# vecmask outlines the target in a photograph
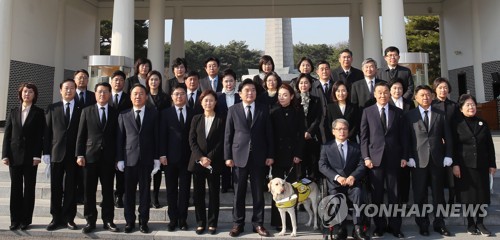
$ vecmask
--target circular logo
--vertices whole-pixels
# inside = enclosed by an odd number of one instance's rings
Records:
[[[348,212],[347,200],[345,194],[340,193],[333,195],[329,195],[325,197],[320,201],[318,209],[318,214],[324,227],[334,226],[343,222],[347,216]]]

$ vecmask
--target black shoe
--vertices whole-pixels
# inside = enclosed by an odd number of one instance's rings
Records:
[[[383,236],[385,231],[382,229],[380,229],[376,228],[373,232],[372,236],[373,235],[375,237],[381,237]]]
[[[352,235],[354,239],[359,240],[369,240],[369,238],[365,233],[363,230],[363,228],[359,226],[355,226],[354,230],[353,228],[353,233]]]
[[[10,230],[13,231],[19,229],[20,225],[19,223],[12,223],[9,227]]]
[[[392,233],[394,237],[401,239],[405,238],[405,235],[400,231],[393,231],[393,233]]]
[[[428,227],[420,227],[419,231],[420,235],[425,236],[429,236],[429,232]]]
[[[208,230],[208,234],[213,235],[214,235],[218,232],[217,231],[216,227],[209,227]]]
[[[238,237],[243,231],[244,233],[244,228],[236,225],[234,225],[230,231],[229,234],[232,237]]]
[[[167,231],[171,232],[175,231],[175,230],[177,226],[176,221],[172,221],[168,224],[167,229]]]
[[[118,208],[123,208],[124,206],[123,199],[122,195],[116,195],[115,198],[115,207]]]
[[[278,226],[274,229],[276,229],[276,231],[281,232],[283,228],[282,226]]]
[[[205,230],[205,227],[197,227],[195,231],[196,234],[199,235],[203,234]]]
[[[28,230],[30,224],[21,223],[20,226],[20,230],[24,230],[22,231],[27,230]]]
[[[152,205],[155,209],[158,209],[162,207],[157,199]]]
[[[118,232],[119,230],[119,228],[112,222],[108,222],[103,224],[103,228],[110,231],[111,232]]]
[[[149,233],[149,228],[147,224],[143,224],[141,225],[140,226],[140,232],[143,233]]]
[[[126,224],[125,229],[124,227],[124,232],[127,233],[131,233],[134,229],[136,227],[132,224]]]
[[[476,225],[477,229],[482,236],[491,236],[491,232],[487,229],[485,227],[483,223],[477,223]]]
[[[72,221],[71,221],[67,223],[67,228],[70,230],[76,230],[78,229],[76,224]]]
[[[452,234],[447,230],[448,229],[444,226],[440,227],[436,227],[435,226],[434,231],[444,236],[449,236]]]
[[[96,226],[95,223],[93,224],[86,224],[86,226],[82,229],[82,233],[87,234],[87,233],[91,233],[94,229],[95,231]]]
[[[59,226],[58,222],[54,220],[52,220],[48,225],[46,228],[47,231],[52,231],[56,230]]]
[[[472,225],[469,225],[467,229],[467,233],[471,235],[479,235],[481,234],[477,228],[475,224],[470,224]]]
[[[183,221],[179,221],[179,229],[184,231],[188,230],[188,226],[185,220]]]

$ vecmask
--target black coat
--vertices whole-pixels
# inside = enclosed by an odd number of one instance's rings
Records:
[[[348,102],[347,102],[344,114],[343,115],[337,101],[332,103],[328,104],[327,109],[327,117],[325,121],[325,132],[331,134],[327,134],[327,140],[329,141],[334,139],[331,126],[332,122],[338,118],[342,118],[348,121],[349,125],[349,137],[348,137],[351,142],[357,142],[356,137],[359,132],[359,127],[361,119],[361,113],[358,108],[358,107]]]
[[[155,95],[156,100],[157,98],[156,103],[154,97],[150,94],[148,94],[148,100],[146,104],[151,107],[155,108],[158,112],[161,112],[162,110],[167,108],[171,106],[171,97],[164,92],[163,91],[159,91],[157,95]]]
[[[221,173],[225,166],[225,162],[223,156],[225,121],[224,117],[220,113],[216,113],[207,137],[205,137],[205,119],[204,114],[195,115],[192,120],[189,136],[189,143],[191,151],[191,155],[188,167],[188,170],[192,172],[203,170],[206,169],[200,165],[195,163],[202,157],[206,157],[210,159],[212,168],[215,173]]]
[[[285,107],[277,106],[271,110],[270,115],[274,132],[275,160],[273,165],[283,168],[288,169],[292,166],[294,156],[302,159],[304,158],[303,154],[305,125],[304,123],[305,119],[303,109],[291,106]]]
[[[337,68],[332,70],[331,73],[331,78],[332,78],[334,82],[339,81],[341,81],[345,83],[349,92],[353,83],[359,80],[365,79],[364,78],[364,73],[360,70],[356,68],[352,67],[351,67],[349,71],[349,75],[347,76],[341,66]]]
[[[169,164],[171,163],[175,163],[187,166],[188,164],[191,152],[189,142],[189,135],[191,122],[194,114],[192,109],[186,106],[186,116],[184,116],[185,121],[184,128],[181,127],[177,113],[177,108],[173,105],[172,107],[165,109],[161,112],[160,137],[160,156],[166,156]]]

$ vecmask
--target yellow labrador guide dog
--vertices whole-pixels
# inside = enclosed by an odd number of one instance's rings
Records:
[[[306,210],[309,216],[309,220],[305,225],[310,227],[314,220],[313,229],[318,230],[317,215],[317,209],[319,197],[319,190],[315,182],[311,182],[310,184],[306,185],[301,182],[294,183],[293,185],[280,178],[273,178],[268,184],[269,191],[272,195],[273,199],[276,203],[276,207],[278,208],[282,222],[282,231],[277,235],[284,236],[286,231],[286,212],[290,215],[292,226],[292,231],[291,236],[294,237],[297,235],[297,227],[294,207],[298,204],[304,204]]]

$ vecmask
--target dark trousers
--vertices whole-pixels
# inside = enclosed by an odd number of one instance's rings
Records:
[[[191,177],[191,173],[187,169],[187,164],[169,163],[166,168],[165,179],[167,186],[168,215],[171,222],[180,221],[186,221],[187,217],[187,212],[189,204],[190,193]]]
[[[147,224],[149,220],[150,206],[150,192],[151,176],[152,166],[148,167],[138,164],[135,166],[126,166],[124,171],[125,183],[124,188],[125,186],[124,212],[125,218],[127,224],[134,225],[136,218],[135,209],[136,197],[136,193],[137,185],[139,185],[139,207],[138,211],[141,224]]]
[[[114,174],[115,169],[114,162],[100,162],[96,163],[88,163],[83,167],[84,183],[84,215],[88,223],[95,224],[97,219],[98,214],[96,206],[96,196],[98,180],[100,181],[102,198],[101,209],[102,212],[101,217],[104,223],[113,222],[114,216],[113,187]]]
[[[162,175],[165,170],[165,166],[161,165],[159,171],[155,174],[153,176],[153,201],[158,201],[159,199],[159,192],[161,184]]]
[[[235,190],[233,209],[233,218],[234,224],[243,227],[245,223],[245,201],[247,193],[247,186],[249,176],[250,178],[250,184],[253,203],[253,210],[252,223],[254,227],[263,226],[264,216],[264,197],[263,188],[266,171],[265,172],[266,167],[252,166],[252,162],[259,161],[256,159],[254,160],[251,153],[250,154],[247,166],[243,167],[233,167],[234,190]],[[263,161],[263,159],[259,160]]]
[[[328,190],[329,195],[334,195],[340,193],[344,194],[350,202],[350,203],[354,204],[358,206],[363,203],[362,201],[363,197],[361,185],[361,183],[358,183],[351,187],[346,186],[342,186]],[[356,225],[361,225],[362,223],[361,219],[362,213],[360,212],[356,212],[356,208],[354,208],[353,217],[352,215],[353,224]],[[344,225],[345,221],[341,223]]]
[[[28,225],[32,223],[32,219],[35,201],[35,190],[36,182],[37,166],[27,165],[21,166],[9,166],[9,170],[10,174],[11,182],[10,207],[11,221],[13,223],[25,224]]]
[[[371,193],[372,203],[378,205],[380,210],[380,206],[384,203],[384,192],[387,192],[388,204],[399,204],[398,191],[398,180],[399,166],[394,166],[388,167],[386,162],[386,165],[381,165],[378,167],[374,167],[368,171],[368,176],[371,187]],[[385,217],[378,214],[373,217],[374,222],[377,229],[385,229],[388,224],[390,228],[394,231],[399,231],[402,223],[401,216],[391,217],[388,218],[388,223],[387,222]]]
[[[84,172],[83,168],[79,167],[78,167],[76,171],[76,182],[75,199],[77,203],[80,203],[84,201],[85,186],[84,185]]]
[[[322,176],[322,175],[319,171],[318,160],[319,162],[320,144],[316,140],[312,139],[311,140],[307,140],[305,141],[304,152],[304,158],[300,165],[302,165],[300,174],[301,174],[301,177],[308,177],[312,180],[315,181],[323,177]]]
[[[115,170],[115,196],[122,197],[125,191],[124,188],[124,172],[118,171],[120,170]]]
[[[421,212],[423,204],[428,204],[428,186],[432,187],[431,188],[432,196],[432,203],[434,207],[433,213],[436,214],[437,204],[445,204],[444,193],[444,183],[445,169],[441,166],[435,166],[431,159],[428,165],[424,168],[412,168],[412,177],[413,175],[412,183],[414,200],[414,204],[417,204],[419,208],[419,212]],[[425,216],[415,218],[416,223],[421,227],[428,227],[430,223],[427,213]],[[440,227],[444,226],[444,220],[443,216],[435,216],[433,223],[433,227]]]
[[[207,216],[208,218],[208,226],[217,228],[218,224],[218,220],[220,203],[220,195],[219,191],[220,185],[220,174],[215,172],[211,174],[207,171],[193,173],[193,185],[194,189],[193,194],[195,208],[195,212],[197,224],[198,227],[206,227],[207,223]],[[205,199],[205,190],[206,182],[208,185],[208,194],[209,198],[208,203],[208,215],[207,215]]]
[[[409,199],[409,195],[411,182],[411,174],[410,167],[400,168],[399,180],[398,185],[399,195],[398,193],[399,197],[401,203],[408,203]]]
[[[235,188],[233,186],[232,172],[232,168],[228,167],[223,167],[221,175],[221,188],[225,190],[232,188],[231,189]]]
[[[274,177],[278,177],[284,179],[285,179],[285,173],[287,176],[286,181],[290,183],[296,182],[297,178],[296,166],[294,163],[294,168],[290,171],[290,167],[285,167],[273,166],[272,171],[273,178]],[[271,226],[278,227],[282,227],[281,217],[275,202],[276,201],[272,200],[271,209]],[[291,228],[291,221],[290,217],[287,213],[286,216],[286,227]],[[296,207],[295,210],[296,212]]]
[[[51,197],[50,212],[54,220],[65,223],[74,221],[76,214],[76,171],[78,167],[75,157],[67,157],[61,162],[51,162]]]

